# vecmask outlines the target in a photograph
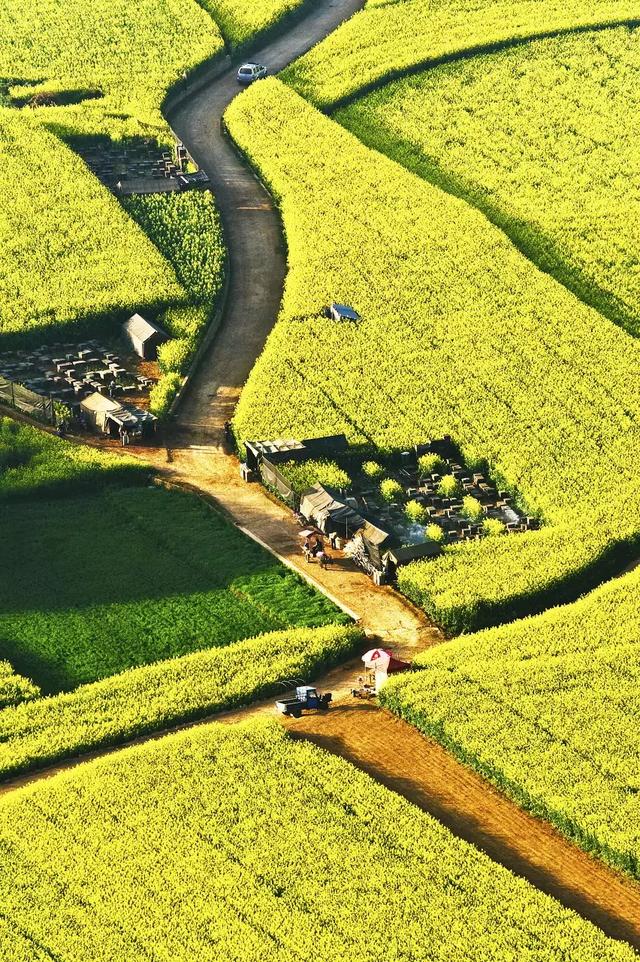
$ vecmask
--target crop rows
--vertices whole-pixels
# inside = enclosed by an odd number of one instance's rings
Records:
[[[471,201],[502,227],[521,249],[580,296],[634,333],[640,333],[640,287],[636,261],[629,253],[639,246],[636,200],[640,184],[633,119],[640,108],[640,61],[637,30],[621,28],[546,40],[440,67],[384,88],[338,113],[337,119],[365,141],[421,175]]]
[[[180,959],[261,961],[394,959],[403,962],[418,958],[456,962],[481,959],[534,958],[540,962],[632,960],[633,953],[454,836],[432,819],[343,761],[303,742],[293,742],[272,722],[248,726],[210,726],[127,751],[7,797],[0,805],[0,832],[3,854],[0,876],[6,955],[15,960],[26,959],[25,936],[50,956],[73,962],[91,957],[172,960]]]
[[[258,34],[273,27],[284,16],[300,7],[305,0],[203,0],[202,6],[210,13],[228,44],[233,49],[245,46]]]
[[[539,816],[543,816],[584,847],[640,879],[640,735],[640,612],[637,604],[640,576],[637,570],[566,607],[552,609],[539,616],[456,640],[418,656],[416,663],[422,670],[384,688],[383,702],[458,755]]]
[[[65,690],[139,665],[293,626],[313,626],[343,619],[334,607],[217,514],[190,496],[158,490],[119,488],[97,496],[15,505],[4,523],[0,571],[0,632],[3,654],[15,668],[36,681],[46,693]]]
[[[132,223],[116,200],[87,172],[81,160],[52,134],[16,111],[0,111],[0,145],[6,189],[11,192],[11,204],[6,205],[0,227],[0,336],[29,332],[39,341],[60,339],[61,331],[86,330],[89,323],[107,315],[123,316],[140,305],[158,309],[171,303],[185,303],[187,299],[169,265],[136,225]]]
[[[0,728],[0,779],[108,745],[120,744],[142,734],[245,705],[271,694],[282,694],[287,680],[300,677],[311,680],[322,670],[346,661],[364,639],[358,628],[342,625],[330,625],[325,627],[287,629],[236,642],[223,648],[215,648],[132,669],[94,683],[81,686],[74,691],[46,698],[37,698],[38,690],[26,680],[14,675],[0,673]],[[26,703],[11,707],[19,698]]]
[[[638,6],[631,0],[575,0],[569,9],[561,0],[526,0],[519,2],[504,0],[490,4],[473,2],[443,4],[416,0],[400,3],[369,7],[350,19],[321,43],[283,72],[282,77],[307,99],[321,108],[335,107],[365,90],[421,66],[428,66],[448,58],[487,48],[498,48],[526,38],[599,25],[615,24],[639,19]]]
[[[481,214],[364,146],[276,80],[262,82],[233,103],[226,114],[231,133],[280,200],[288,242],[289,270],[281,317],[243,392],[234,424],[241,437],[307,436],[344,431],[355,441],[370,441],[382,448],[400,448],[452,433],[469,464],[485,458],[500,481],[517,490],[530,509],[540,512],[549,527],[518,538],[493,539],[447,551],[442,559],[407,568],[406,592],[450,629],[460,629],[538,603],[568,579],[585,578],[593,566],[634,542],[638,533],[635,464],[640,451],[640,408],[634,387],[640,374],[640,349],[636,342],[530,264]],[[322,306],[334,299],[353,304],[363,317],[359,324],[337,324],[321,316]]]

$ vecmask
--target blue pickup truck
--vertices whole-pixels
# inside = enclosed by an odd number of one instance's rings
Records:
[[[276,702],[276,707],[282,714],[291,716],[297,718],[301,717],[304,710],[316,709],[322,711],[328,710],[333,696],[330,692],[319,696],[316,688],[308,685],[304,685],[296,688],[295,695],[281,699]]]

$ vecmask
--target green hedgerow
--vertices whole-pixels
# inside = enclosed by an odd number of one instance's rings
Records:
[[[159,346],[158,351],[158,361],[161,372],[166,374],[172,372],[183,374],[186,372],[193,348],[192,342],[182,338],[172,339]]]
[[[161,418],[165,417],[168,413],[174,399],[182,384],[182,378],[177,372],[171,372],[162,375],[159,381],[155,384],[151,390],[149,400],[149,406],[150,410],[156,417]]]

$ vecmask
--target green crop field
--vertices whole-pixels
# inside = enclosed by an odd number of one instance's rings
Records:
[[[147,463],[127,451],[81,445],[0,416],[0,957],[3,962],[291,962],[631,962],[640,944],[635,908],[640,880],[640,568],[640,394],[639,196],[640,4],[623,0],[361,0],[300,0],[40,0],[0,0],[0,356],[2,377],[29,379],[30,363],[12,352],[112,336],[135,310],[167,329],[149,405],[165,421]],[[345,435],[355,449],[279,464],[297,495],[316,480],[349,494],[376,524],[401,516],[414,540],[433,537],[434,502],[442,552],[399,568],[393,587],[363,586],[357,539],[324,570],[302,561],[297,527],[273,493],[240,479],[227,417],[236,442]],[[115,180],[169,174],[176,135],[183,138],[189,166],[209,163],[217,190],[121,196]],[[495,482],[483,505],[454,481],[448,497],[435,454],[419,459],[425,482],[413,470],[412,448],[448,436],[466,472]],[[414,668],[391,679],[372,702],[350,697],[364,649],[382,643]],[[273,701],[313,680],[336,704],[279,726]],[[224,67],[255,56],[279,74],[242,90]],[[333,320],[330,302],[352,305],[356,320]],[[169,410],[187,372],[190,380],[185,406]],[[271,193],[284,229],[280,245],[273,211],[258,181]],[[221,336],[202,347],[202,333],[220,320]],[[395,737],[418,745],[408,764]],[[418,744],[447,764],[427,766]],[[356,600],[362,624],[342,613]],[[436,797],[443,824],[425,812]]]
[[[198,959],[207,962],[301,959],[355,960],[425,958],[450,962],[483,958],[631,962],[634,954],[453,835],[434,820],[339,759],[305,743],[290,741],[276,724],[256,723],[240,727],[212,726],[133,749],[4,798],[0,804],[0,896],[3,908],[0,936],[4,957],[14,960],[114,958]]]
[[[485,458],[500,481],[518,491],[530,511],[539,512],[548,524],[542,531],[448,548],[441,560],[419,563],[403,572],[403,589],[439,622],[454,631],[540,606],[546,598],[589,577],[591,568],[625,552],[638,538],[635,462],[640,448],[640,409],[632,386],[640,373],[639,343],[532,265],[503,234],[475,210],[366,147],[274,79],[258,85],[233,102],[226,115],[231,132],[280,200],[288,240],[289,272],[281,316],[243,392],[234,423],[241,437],[299,437],[344,431],[353,441],[369,441],[383,448],[401,448],[450,433],[455,437],[469,463]],[[320,316],[322,306],[334,299],[352,303],[363,316],[359,324],[337,324]]]
[[[188,495],[158,490],[118,488],[95,497],[68,498],[54,502],[39,501],[14,506],[3,525],[3,550],[0,560],[0,633],[3,657],[47,692],[69,689],[136,666],[235,641],[267,631],[294,626],[313,626],[340,619],[337,610],[217,514]]]
[[[142,483],[149,477],[149,468],[140,461],[131,457],[119,457],[84,446],[71,444],[26,424],[21,424],[9,418],[0,416],[0,503],[68,494],[72,492],[91,491],[110,485],[128,483]]]
[[[640,612],[638,606],[639,570],[611,582],[572,605],[547,611],[536,617],[453,641],[420,655],[415,662],[423,670],[387,685],[383,693],[384,703],[443,744],[537,814],[549,820],[589,850],[640,878],[640,812],[638,766],[640,758]]]
[[[361,138],[419,174],[470,201],[506,231],[520,249],[579,296],[636,334],[640,333],[640,282],[636,252],[640,243],[636,204],[640,179],[633,119],[640,108],[640,58],[637,30],[621,28],[546,40],[448,65],[393,84],[338,113],[337,118]]]

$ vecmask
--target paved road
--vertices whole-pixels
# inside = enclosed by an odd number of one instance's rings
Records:
[[[286,268],[286,257],[279,217],[270,197],[221,132],[221,120],[227,106],[239,92],[235,67],[200,90],[170,115],[171,125],[195,159],[208,173],[223,220],[230,262],[230,283],[227,308],[220,333],[205,356],[190,384],[177,418],[178,436],[186,429],[193,437],[214,445],[220,442],[224,421],[231,418],[241,390],[274,324],[279,310]],[[281,36],[251,54],[251,58],[266,64],[271,74],[277,72],[325,37],[365,4],[362,0],[318,0],[306,17]]]

